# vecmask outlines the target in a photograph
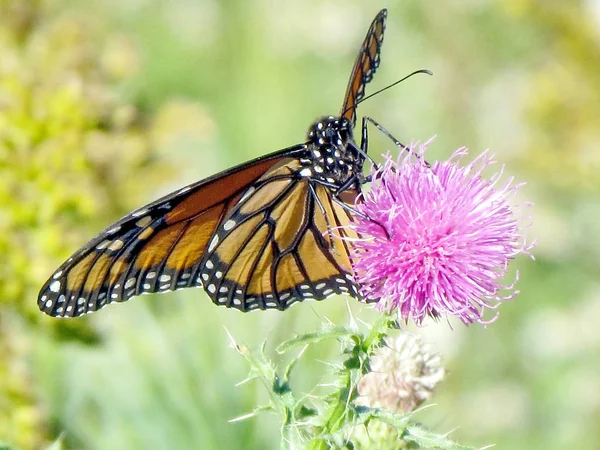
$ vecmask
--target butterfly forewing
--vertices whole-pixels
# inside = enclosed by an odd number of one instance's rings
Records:
[[[383,40],[387,15],[387,10],[383,9],[377,15],[371,24],[353,67],[341,111],[341,116],[349,120],[353,126],[356,121],[356,107],[358,103],[365,95],[365,87],[372,79],[380,63],[380,53]]]
[[[138,294],[169,291],[181,287],[188,287],[201,285],[191,276],[196,272],[215,229],[252,183],[287,156],[305,148],[300,145],[263,157],[210,178],[183,188],[126,216],[99,234],[64,263],[43,286],[38,299],[38,304],[43,311],[53,316],[75,316],[96,310],[112,302],[122,302]]]

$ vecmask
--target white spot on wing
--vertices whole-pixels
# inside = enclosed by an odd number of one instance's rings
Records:
[[[122,240],[118,239],[114,241],[106,248],[111,251],[116,251],[120,249],[124,246],[124,242]]]
[[[218,235],[215,235],[211,241],[210,245],[209,246],[208,251],[211,252],[215,249],[219,241],[219,239]]]
[[[311,169],[307,168],[303,168],[299,173],[300,175],[304,177],[308,177],[312,176],[312,172]]]
[[[54,281],[50,284],[49,289],[53,292],[58,293],[60,289],[61,285],[60,281]]]
[[[136,282],[136,279],[134,278],[129,278],[125,284],[125,289],[128,289],[134,286]]]
[[[137,221],[135,225],[138,227],[142,228],[147,226],[148,225],[152,222],[152,220],[150,216],[145,216]]]
[[[101,250],[107,247],[110,243],[110,241],[109,240],[105,240],[96,246],[96,249]]]
[[[55,280],[59,278],[60,278],[61,274],[62,276],[63,271],[61,270],[57,272],[56,272],[53,277],[54,280],[55,278]]]
[[[229,219],[224,223],[223,228],[226,231],[228,231],[234,228],[236,224],[237,223],[233,220]]]
[[[255,189],[254,187],[250,187],[244,194],[238,203],[239,204],[245,201],[248,197],[254,193]]]
[[[171,276],[169,275],[164,274],[160,276],[158,280],[160,281],[158,282],[167,282],[171,280]]]
[[[207,288],[207,290],[211,293],[215,293],[216,291],[216,286],[214,284],[210,284]]]

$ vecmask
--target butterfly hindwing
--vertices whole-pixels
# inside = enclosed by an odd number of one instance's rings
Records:
[[[349,213],[334,201],[328,188],[304,178],[298,177],[299,165],[295,160],[281,166],[275,167],[257,181],[252,189],[252,194],[241,200],[216,232],[206,254],[204,263],[199,274],[212,300],[218,304],[243,310],[276,308],[283,310],[295,302],[308,298],[320,300],[334,294],[349,293],[356,296],[356,288],[352,281],[352,271],[347,243],[343,238],[351,232],[339,225],[349,225],[350,218]]]

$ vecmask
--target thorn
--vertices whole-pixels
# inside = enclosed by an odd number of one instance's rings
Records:
[[[257,413],[253,412],[251,413],[237,417],[238,418],[231,419],[227,422],[232,423],[233,423],[248,419],[254,417],[256,414]]]
[[[348,311],[349,319],[349,328],[353,329],[354,330],[358,329],[357,323],[352,311],[349,301],[346,298],[346,306]]]
[[[304,354],[308,348],[309,346],[309,344],[305,344],[305,345],[298,354],[296,360],[299,360]]]
[[[232,335],[226,327],[225,326],[223,327],[228,336],[230,343],[230,347],[236,349],[239,353],[239,347],[235,341],[235,340]]]
[[[258,378],[257,376],[250,376],[252,377],[248,377],[243,380],[239,382],[234,385],[236,387],[241,386],[246,383],[250,381],[254,380]]]

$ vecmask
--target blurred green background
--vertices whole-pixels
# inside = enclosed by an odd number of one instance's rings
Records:
[[[263,386],[251,383],[235,387],[247,374],[247,365],[230,347],[225,329],[251,348],[267,339],[269,350],[292,333],[315,330],[326,317],[339,324],[348,321],[347,303],[356,317],[369,322],[376,315],[368,307],[340,298],[298,305],[286,312],[241,313],[213,306],[201,289],[141,298],[78,320],[60,321],[39,313],[35,301],[40,285],[65,258],[113,220],[160,195],[242,161],[302,141],[308,125],[319,116],[338,112],[355,54],[373,16],[384,6],[390,12],[380,70],[368,91],[373,91],[421,67],[433,70],[435,77],[418,76],[360,106],[360,115],[372,115],[404,142],[438,136],[428,153],[429,159],[446,158],[459,146],[469,146],[474,154],[490,147],[509,174],[526,183],[517,201],[533,201],[530,237],[538,239],[534,262],[522,257],[515,265],[520,274],[518,299],[502,306],[499,320],[487,328],[443,321],[417,329],[443,355],[450,373],[433,405],[417,417],[430,427],[476,447],[495,443],[501,449],[600,449],[600,23],[600,1],[530,0],[429,1],[287,0],[0,0],[0,427],[0,439],[22,450],[42,448],[62,435],[65,448],[102,449],[275,448],[279,447],[278,417],[266,414],[239,423],[227,423],[266,400]],[[292,382],[299,391],[311,392],[316,384],[328,382],[326,361],[340,351],[334,344],[308,350]],[[370,152],[377,155],[389,149],[389,142],[372,131]]]

